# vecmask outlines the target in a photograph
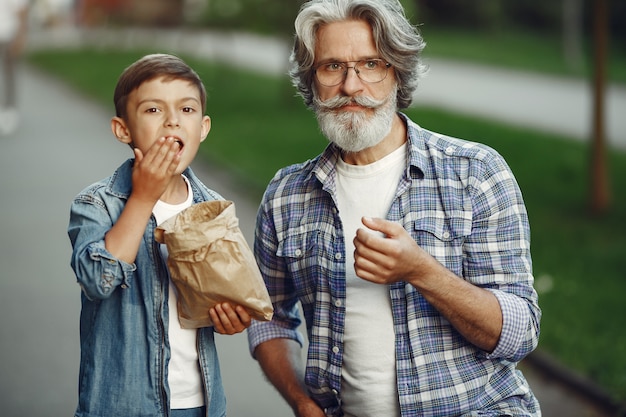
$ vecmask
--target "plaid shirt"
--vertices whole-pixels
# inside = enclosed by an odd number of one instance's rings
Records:
[[[455,274],[473,284],[491,291],[499,301],[503,316],[503,328],[497,347],[489,354],[466,341],[412,285],[402,282],[389,285],[395,333],[397,385],[402,416],[540,415],[539,406],[523,376],[516,369],[516,363],[533,350],[538,343],[540,312],[533,284],[528,219],[519,188],[509,167],[500,155],[486,146],[440,135],[423,129],[401,114],[408,126],[408,152],[406,168],[386,219],[401,223],[419,245]],[[274,305],[275,313],[272,322],[254,322],[248,331],[250,349],[271,338],[292,338],[304,343],[297,329],[300,323],[298,304],[300,300],[306,324],[309,344],[305,381],[313,398],[332,416],[341,416],[341,376],[345,311],[345,238],[335,201],[336,160],[341,154],[332,144],[316,159],[280,170],[268,186],[258,213],[254,251]]]

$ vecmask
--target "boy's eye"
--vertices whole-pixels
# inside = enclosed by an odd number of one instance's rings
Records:
[[[149,113],[155,113],[159,111],[158,108],[154,107],[153,107],[146,109],[146,112]]]
[[[194,108],[192,107],[183,107],[183,112],[188,113],[190,113],[194,111]]]

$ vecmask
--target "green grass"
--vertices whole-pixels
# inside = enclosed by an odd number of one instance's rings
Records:
[[[459,31],[421,26],[421,32],[427,43],[424,53],[424,57],[444,57],[503,67],[578,78],[591,78],[593,71],[593,62],[591,41],[587,39],[582,54],[582,61],[579,67],[574,68],[565,61],[560,38],[537,32],[524,31],[507,28],[496,32],[492,31]],[[607,58],[607,76],[610,81],[622,84],[626,83],[626,46],[617,40],[609,41],[609,50]]]
[[[522,188],[531,221],[534,267],[543,315],[540,348],[551,353],[563,363],[590,377],[622,401],[626,401],[626,335],[620,322],[626,317],[624,259],[626,252],[626,156],[623,152],[610,152],[610,164],[613,195],[613,210],[602,218],[588,215],[587,204],[589,150],[587,145],[561,137],[427,108],[416,108],[408,111],[409,116],[426,128],[450,135],[485,143],[497,149],[509,162]],[[314,117],[303,105],[286,79],[268,77],[187,58],[205,81],[209,94],[207,113],[213,118],[212,132],[201,148],[200,159],[225,166],[247,183],[257,198],[278,168],[313,157],[323,149],[327,142],[319,134]],[[54,51],[36,53],[29,57],[30,62],[58,76],[106,105],[113,114],[111,98],[116,79],[123,68],[143,54],[143,52]]]

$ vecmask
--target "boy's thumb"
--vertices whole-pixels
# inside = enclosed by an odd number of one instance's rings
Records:
[[[143,154],[140,149],[136,148],[133,148],[133,151],[135,156],[136,162],[140,162],[143,158]]]

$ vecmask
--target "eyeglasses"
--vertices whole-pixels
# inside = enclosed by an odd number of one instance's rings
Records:
[[[315,69],[315,74],[318,81],[321,85],[328,87],[336,86],[344,82],[347,76],[348,71],[351,67],[360,79],[367,83],[377,83],[382,81],[386,78],[390,64],[381,59],[367,59],[366,60],[339,62],[331,62],[318,65]],[[354,66],[348,66],[349,63],[354,63]]]

